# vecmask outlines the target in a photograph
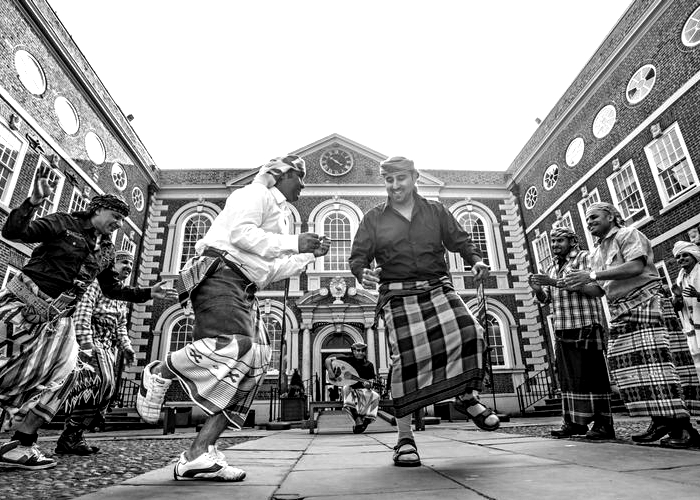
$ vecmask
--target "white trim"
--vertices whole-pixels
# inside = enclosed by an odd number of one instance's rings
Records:
[[[657,269],[658,272],[659,268],[663,268],[664,271],[667,278],[667,283],[669,287],[672,287],[674,283],[666,265],[665,261],[661,260],[663,261],[655,262],[654,264]],[[658,274],[661,276],[661,273]]]
[[[195,216],[203,216],[208,219],[210,223],[208,230],[210,229],[216,216],[211,214],[209,211],[201,210],[197,210],[185,215],[177,226],[177,231],[175,241],[175,248],[173,254],[175,258],[171,260],[171,271],[175,273],[179,272],[183,263],[181,262],[184,246],[184,229],[186,228],[186,224]],[[200,236],[203,237],[206,232]]]
[[[348,217],[350,228],[350,244],[352,245],[361,220],[364,214],[360,208],[354,203],[347,200],[336,197],[332,199],[324,201],[315,206],[309,215],[308,220],[308,229],[320,235],[324,235],[324,224],[327,217],[333,213],[340,212]],[[315,259],[307,271],[325,272],[334,273],[342,273],[349,272],[349,268],[341,270],[329,270],[325,269],[324,260],[323,256]]]
[[[458,202],[448,209],[459,223],[459,217],[466,213],[472,213],[481,220],[484,226],[484,230],[489,261],[489,265],[492,270],[502,270],[507,268],[504,255],[500,252],[495,243],[496,241],[500,241],[500,235],[496,232],[496,228],[493,223],[493,215],[485,210],[485,206],[471,201],[472,210],[470,212],[467,208],[468,202]],[[450,271],[455,272],[465,271],[463,258],[458,253],[448,252],[449,257]]]
[[[27,196],[31,197],[34,190],[34,181],[39,170],[43,163],[52,173],[56,175],[56,183],[53,195],[53,201],[49,204],[47,212],[40,215],[38,207],[33,217],[33,220],[56,212],[58,208],[60,201],[65,180],[65,175],[58,169],[52,168],[48,160],[43,155],[39,155],[38,161],[33,173],[29,191]],[[42,202],[42,206],[46,202]]]
[[[541,247],[546,248],[549,255],[550,262],[552,257],[549,239],[549,235],[547,231],[545,231],[537,237],[532,241],[533,250],[533,254],[535,257],[535,261],[536,267],[539,273],[545,273],[549,270],[540,264],[547,259],[542,259],[538,250],[538,243],[543,240],[547,243]]]
[[[632,222],[633,225],[646,219],[650,216],[647,204],[638,178],[633,160],[629,159],[619,170],[612,173],[606,179],[607,185],[612,198],[613,204],[617,207],[621,214],[623,213],[617,191],[614,186],[614,180],[625,172],[625,170],[629,168],[634,181],[642,203],[642,207],[641,212],[643,212],[644,216]],[[625,223],[629,223],[640,213],[638,212],[634,215],[625,219]]]
[[[9,280],[21,271],[17,268],[11,265],[8,265],[6,270],[2,284],[2,289],[6,289],[5,288]]]
[[[9,124],[4,117],[0,116],[0,125],[6,128],[7,132],[19,140],[20,143],[18,152],[13,169],[12,174],[8,179],[5,189],[1,194],[0,201],[0,207],[5,208],[9,213],[10,209],[9,204],[11,201],[19,174],[24,161],[25,156],[28,149],[28,141],[20,135],[18,131],[10,129]]]
[[[585,210],[583,206],[589,199],[595,195],[596,201],[600,201],[600,197],[599,193],[598,188],[595,188],[584,198],[577,202],[577,206],[585,236],[586,237],[587,247],[591,251],[594,247],[594,240],[592,235],[587,229],[587,223],[586,219]]]

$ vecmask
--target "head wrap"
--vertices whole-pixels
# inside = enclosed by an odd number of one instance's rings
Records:
[[[565,237],[569,239],[571,243],[572,247],[578,247],[578,237],[576,233],[569,227],[561,224],[553,225],[553,226],[550,232],[550,238],[552,239],[556,237]]]
[[[613,223],[619,227],[624,227],[625,223],[620,213],[615,206],[610,203],[604,202],[597,202],[592,204],[587,208],[586,213],[586,219],[594,211],[598,210],[607,212],[608,214],[613,216],[614,220]]]
[[[700,247],[694,243],[683,241],[679,241],[674,244],[672,251],[674,257],[677,258],[680,254],[685,253],[692,255],[695,258],[696,262],[700,262]]]
[[[100,195],[94,196],[86,207],[86,211],[90,213],[95,213],[98,209],[103,208],[117,212],[125,216],[129,216],[129,206],[121,199],[116,196],[109,194]]]
[[[300,157],[294,155],[290,155],[285,157],[278,157],[271,160],[266,164],[262,166],[253,181],[264,185],[269,188],[274,186],[280,176],[290,170],[298,172],[300,178],[304,177],[306,173],[305,161]]]
[[[417,172],[413,161],[404,157],[396,156],[387,159],[380,163],[380,175],[384,176],[401,172]]]
[[[356,350],[366,350],[368,345],[362,342],[357,342],[353,344],[352,343],[351,349]]]
[[[115,261],[119,261],[127,259],[132,261],[133,262],[134,261],[134,257],[131,252],[130,252],[126,250],[120,250],[115,253]]]

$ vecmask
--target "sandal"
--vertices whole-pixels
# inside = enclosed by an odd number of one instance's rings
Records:
[[[395,466],[404,467],[417,467],[421,465],[420,459],[415,442],[412,438],[402,438],[393,449],[394,449],[393,460]],[[400,457],[406,455],[410,455],[415,454],[418,458],[411,460],[400,460]],[[413,449],[411,450],[405,449],[404,451],[400,448],[406,445],[410,445]]]
[[[486,424],[486,419],[492,415],[497,415],[490,409],[482,405],[485,409],[475,417],[468,412],[468,408],[477,405],[482,404],[477,397],[464,400],[459,397],[456,397],[454,403],[454,408],[461,413],[465,414],[467,418],[472,420],[479,428],[485,431],[496,431],[500,426],[500,421],[498,421],[493,425]]]

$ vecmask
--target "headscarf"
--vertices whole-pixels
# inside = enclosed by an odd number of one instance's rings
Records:
[[[131,252],[130,252],[126,250],[120,250],[115,253],[115,261],[119,261],[128,259],[129,260],[133,262],[134,261],[134,257]]]
[[[578,237],[576,233],[569,227],[561,224],[553,225],[553,226],[550,232],[550,238],[561,237],[565,237],[570,240],[572,249],[577,249],[579,246]]]
[[[401,172],[417,172],[413,161],[404,157],[396,156],[387,159],[380,163],[380,175],[384,176]]]
[[[116,196],[109,194],[100,195],[94,196],[86,207],[86,211],[92,214],[96,212],[98,209],[103,208],[117,212],[121,214],[125,217],[129,215],[129,206],[121,199]]]
[[[682,253],[687,253],[691,255],[695,258],[696,262],[700,262],[700,247],[694,243],[683,241],[679,241],[674,244],[672,251],[673,256],[676,258]]]
[[[586,218],[588,218],[591,213],[596,210],[604,211],[613,216],[614,220],[613,223],[619,227],[624,227],[625,225],[624,221],[620,213],[615,206],[610,203],[604,202],[597,202],[592,204],[587,208],[586,213]]]
[[[304,177],[306,173],[305,161],[300,157],[294,155],[290,155],[285,157],[278,157],[271,160],[266,164],[262,166],[253,181],[264,185],[268,188],[274,187],[279,177],[290,170],[298,172],[300,179]]]
[[[357,342],[353,344],[352,343],[351,349],[363,351],[367,349],[367,344],[366,344],[362,342]]]

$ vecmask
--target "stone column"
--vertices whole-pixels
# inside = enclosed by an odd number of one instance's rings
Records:
[[[379,317],[377,327],[378,338],[379,356],[379,372],[383,374],[388,373],[388,364],[387,343],[384,322],[382,318]]]
[[[312,355],[311,351],[310,330],[308,325],[302,325],[303,330],[302,331],[302,367],[301,374],[303,380],[307,380],[312,376],[311,371]]]
[[[374,330],[371,325],[365,327],[365,332],[366,342],[368,346],[367,359],[377,368],[377,362],[375,348],[375,339]]]

